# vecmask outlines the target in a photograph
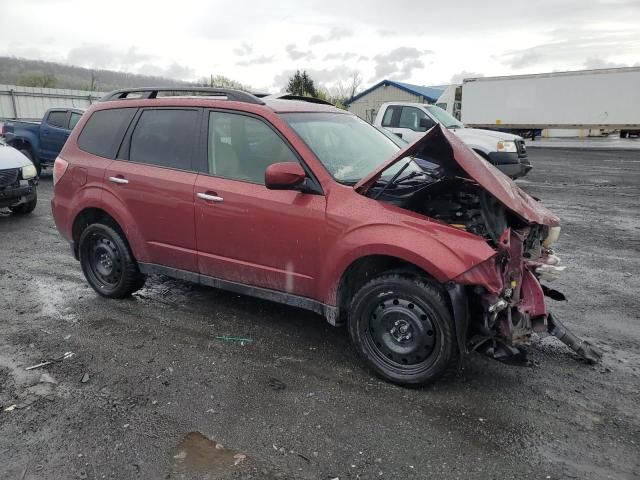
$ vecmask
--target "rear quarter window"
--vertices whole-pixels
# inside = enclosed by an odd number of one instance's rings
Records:
[[[86,123],[78,139],[78,147],[84,151],[105,158],[114,159],[117,153],[123,138],[125,132],[136,112],[136,108],[121,108],[117,109],[100,110],[93,113]]]

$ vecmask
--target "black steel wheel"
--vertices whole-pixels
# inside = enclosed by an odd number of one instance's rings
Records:
[[[144,286],[144,277],[140,272],[124,237],[112,226],[101,224],[91,224],[82,233],[79,243],[79,253],[82,270],[88,282],[100,295],[111,298],[124,298]]]
[[[349,319],[349,330],[352,341],[361,356],[374,371],[384,379],[401,385],[414,386],[424,385],[432,382],[454,367],[457,360],[457,346],[454,326],[444,295],[438,286],[422,279],[399,274],[388,274],[376,278],[360,289],[353,299]]]

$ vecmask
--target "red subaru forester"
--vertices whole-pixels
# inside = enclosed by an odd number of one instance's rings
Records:
[[[316,311],[334,325],[346,322],[354,346],[369,366],[384,379],[403,385],[427,384],[458,365],[466,352],[477,349],[501,360],[521,356],[533,332],[554,334],[591,360],[597,360],[598,350],[573,336],[545,308],[544,295],[562,299],[562,294],[541,285],[540,280],[553,277],[562,269],[551,249],[559,234],[559,219],[439,125],[409,146],[349,113],[313,99],[286,96],[260,98],[240,90],[182,88],[172,89],[146,88],[111,92],[84,114],[55,163],[52,211],[58,230],[68,239],[90,285],[103,297],[124,298],[142,287],[147,275],[157,273]]]

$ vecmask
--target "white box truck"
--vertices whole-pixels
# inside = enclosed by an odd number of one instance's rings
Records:
[[[621,130],[622,136],[640,130],[640,67],[605,69],[512,76],[469,78],[464,80],[459,90],[454,86],[444,92],[437,104],[452,114],[456,113],[456,97],[460,100],[457,108],[461,113],[460,119],[468,126],[513,131],[552,129],[600,129]]]

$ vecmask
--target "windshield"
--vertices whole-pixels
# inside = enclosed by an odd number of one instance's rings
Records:
[[[354,115],[335,113],[290,113],[281,115],[309,147],[333,177],[339,182],[349,184],[357,182],[396,154],[400,149],[399,145],[374,127]],[[387,178],[394,175],[402,166],[400,162],[387,170],[382,177]],[[407,172],[420,169],[413,162]]]
[[[439,107],[434,105],[427,105],[426,108],[432,116],[436,118],[444,127],[449,128],[464,128],[464,124],[451,115],[447,112]]]

